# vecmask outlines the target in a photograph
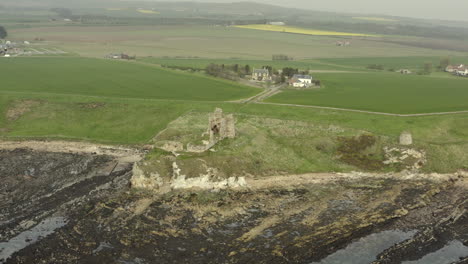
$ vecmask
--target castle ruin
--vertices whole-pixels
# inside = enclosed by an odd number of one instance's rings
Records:
[[[209,135],[209,141],[203,141],[203,145],[199,145],[187,144],[187,152],[192,152],[199,153],[204,152],[210,149],[220,141],[227,138],[235,138],[236,134],[235,125],[235,117],[231,114],[225,116],[221,108],[216,108],[214,112],[209,115],[209,124],[207,132],[204,133],[204,135]]]
[[[210,143],[216,143],[226,138],[234,138],[236,133],[235,130],[235,122],[233,114],[224,115],[222,109],[216,108],[214,113],[211,113],[209,117],[209,131],[208,131],[210,139]]]

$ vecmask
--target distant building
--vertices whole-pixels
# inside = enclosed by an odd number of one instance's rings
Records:
[[[462,64],[454,66],[452,65],[447,66],[445,70],[447,72],[453,73],[455,75],[468,77],[468,66],[466,66]]]
[[[106,54],[105,58],[112,59],[123,59],[128,60],[135,59],[135,56],[130,56],[126,54],[122,53],[112,53],[107,55]]]
[[[285,22],[281,22],[277,21],[279,22],[270,22],[267,24],[271,25],[280,26],[284,26],[287,24]]]
[[[404,74],[412,74],[412,72],[410,70],[406,69],[402,69],[398,70],[399,73]]]
[[[459,71],[464,71],[467,67],[465,65],[461,64],[459,65],[451,65],[447,66],[445,70],[446,72],[455,73]]]
[[[268,69],[254,69],[252,73],[252,80],[259,81],[267,81],[271,80],[271,76]]]
[[[351,44],[351,42],[349,41],[337,41],[336,44],[336,46],[341,46],[339,47],[344,46],[350,46]]]
[[[457,72],[458,75],[468,77],[468,68],[467,68],[463,71],[461,70]]]
[[[296,74],[290,79],[289,84],[294,87],[299,88],[303,88],[308,87],[313,85],[312,83],[313,77],[309,75],[302,75]]]

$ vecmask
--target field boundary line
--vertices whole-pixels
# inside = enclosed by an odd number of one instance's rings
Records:
[[[402,114],[390,113],[370,111],[353,109],[339,108],[322,106],[306,105],[292,104],[276,103],[260,102],[256,102],[254,103],[261,104],[272,105],[287,106],[307,108],[321,109],[326,110],[330,110],[350,112],[363,113],[369,114],[380,115],[400,117],[411,117],[426,116],[445,115],[464,114],[468,114],[468,110],[448,112],[423,113],[415,114]]]

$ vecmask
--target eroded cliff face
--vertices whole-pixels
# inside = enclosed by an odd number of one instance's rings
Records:
[[[382,263],[399,263],[406,260],[417,260],[452,243],[468,246],[468,219],[467,214],[468,186],[467,173],[462,172],[448,175],[351,173],[347,174],[313,174],[247,178],[243,186],[224,189],[212,183],[208,190],[193,189],[169,190],[163,193],[131,188],[131,165],[117,165],[112,157],[106,156],[49,153],[20,150],[11,152],[1,152],[0,169],[2,180],[9,183],[1,188],[2,200],[2,232],[1,247],[28,230],[48,224],[42,220],[66,219],[45,237],[14,251],[5,263],[311,263],[334,255],[362,238],[360,251],[368,253],[369,262]],[[166,166],[171,175],[153,176],[175,178],[170,182],[195,187],[204,177],[184,177],[184,166],[191,165],[168,160]],[[398,240],[377,239],[384,242],[379,249],[372,248],[373,243],[366,243],[368,237],[392,234],[404,233]],[[204,175],[209,167],[201,166],[199,172]],[[457,263],[466,263],[468,254],[463,256]],[[139,173],[137,165],[132,172]]]
[[[216,190],[232,188],[247,187],[245,177],[227,177],[216,168],[209,167],[203,159],[189,160],[178,160],[174,157],[167,156],[155,162],[159,164],[167,164],[160,166],[149,166],[144,162],[134,164],[132,176],[130,181],[132,188],[143,190],[150,192],[163,193],[173,190],[186,189],[190,189],[194,188],[206,190]],[[169,166],[168,162],[172,162]]]

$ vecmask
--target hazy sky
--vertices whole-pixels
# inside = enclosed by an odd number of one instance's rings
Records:
[[[257,2],[299,8],[303,7],[309,9],[329,11],[360,13],[374,13],[398,16],[403,16],[425,18],[430,18],[454,20],[464,20],[468,21],[468,0],[250,0]],[[232,0],[196,0],[203,2],[237,2]]]

